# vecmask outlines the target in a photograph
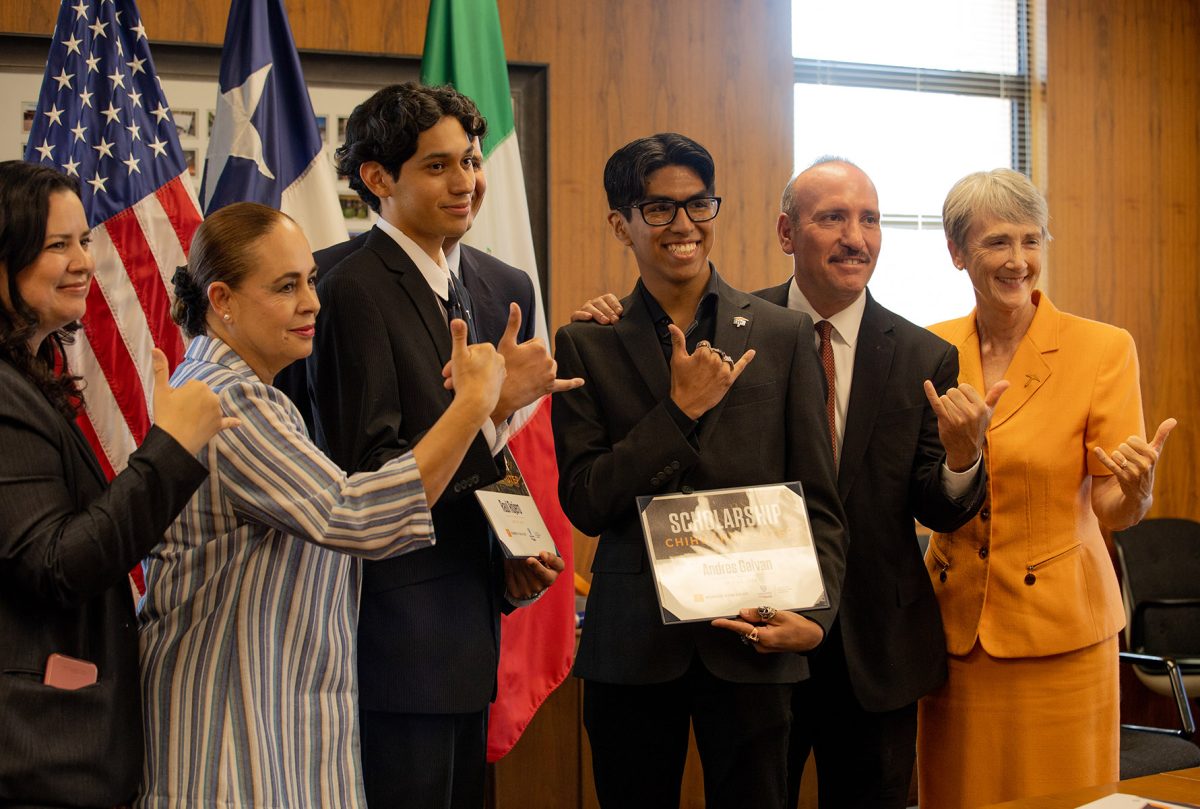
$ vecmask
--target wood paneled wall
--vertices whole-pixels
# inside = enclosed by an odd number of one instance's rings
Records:
[[[1046,275],[1049,295],[1066,311],[1122,326],[1133,334],[1139,349],[1147,429],[1153,431],[1162,420],[1172,415],[1181,421],[1168,444],[1159,468],[1152,516],[1199,517],[1197,466],[1200,430],[1200,379],[1197,348],[1200,344],[1200,82],[1200,5],[1193,0],[1051,0],[1047,5],[1047,179],[1053,238]]]
[[[631,257],[608,232],[601,171],[609,154],[631,139],[658,131],[677,130],[702,142],[716,158],[718,190],[725,198],[713,257],[725,277],[736,285],[754,289],[785,278],[791,269],[774,240],[778,196],[791,171],[791,107],[790,16],[788,0],[695,0],[649,3],[639,0],[498,0],[508,59],[550,65],[550,325],[552,333],[582,301],[602,291],[627,292],[637,274]],[[286,0],[297,46],[304,49],[409,55],[422,53],[428,3],[423,0]],[[222,43],[228,0],[197,0],[182,14],[177,0],[140,0],[139,5],[151,42]],[[58,2],[41,0],[36,3],[5,3],[0,9],[0,31],[46,35],[53,29]]]

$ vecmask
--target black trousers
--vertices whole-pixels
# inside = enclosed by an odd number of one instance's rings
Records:
[[[815,754],[818,782],[819,809],[905,809],[916,755],[917,703],[890,712],[869,712],[863,709],[854,695],[847,670],[840,634],[837,624],[817,654],[810,658],[811,678],[795,686],[792,703],[794,718],[788,756],[788,807],[797,806],[801,777],[811,749]]]
[[[360,714],[360,725],[364,787],[368,806],[374,809],[482,809],[485,798],[487,711],[465,714],[405,714],[362,710]]]
[[[696,659],[682,678],[661,684],[623,685],[586,681],[584,693],[584,721],[592,751],[593,772],[600,804],[604,809],[678,809],[682,777],[688,746],[689,723],[693,727],[701,760],[707,809],[782,809],[785,792],[785,768],[791,684],[739,684],[717,679]]]

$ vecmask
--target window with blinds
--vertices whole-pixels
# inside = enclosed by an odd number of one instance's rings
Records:
[[[922,326],[968,313],[975,303],[966,274],[954,271],[945,244],[941,219],[942,201],[954,182],[970,172],[1004,166],[1029,173],[1031,114],[1028,0],[923,0],[911,4],[887,0],[858,0],[850,7],[804,0],[793,0],[795,163],[798,171],[824,155],[842,156],[857,164],[873,179],[879,193],[884,242],[870,288],[879,302]]]

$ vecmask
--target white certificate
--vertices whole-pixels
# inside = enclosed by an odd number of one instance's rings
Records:
[[[511,453],[506,449],[502,452],[506,476],[493,485],[477,489],[475,494],[507,557],[516,558],[535,556],[546,550],[557,556],[557,549]]]
[[[638,498],[645,541],[656,584],[662,618],[665,624],[735,616],[740,609],[768,604],[779,609],[800,610],[828,607],[827,599],[800,483],[790,483]]]

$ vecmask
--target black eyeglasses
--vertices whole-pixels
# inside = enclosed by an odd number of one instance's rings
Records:
[[[717,216],[722,198],[713,196],[693,198],[685,201],[665,200],[655,200],[623,206],[627,209],[638,209],[646,225],[655,226],[664,226],[674,221],[679,209],[683,209],[690,220],[694,223],[710,221]]]

